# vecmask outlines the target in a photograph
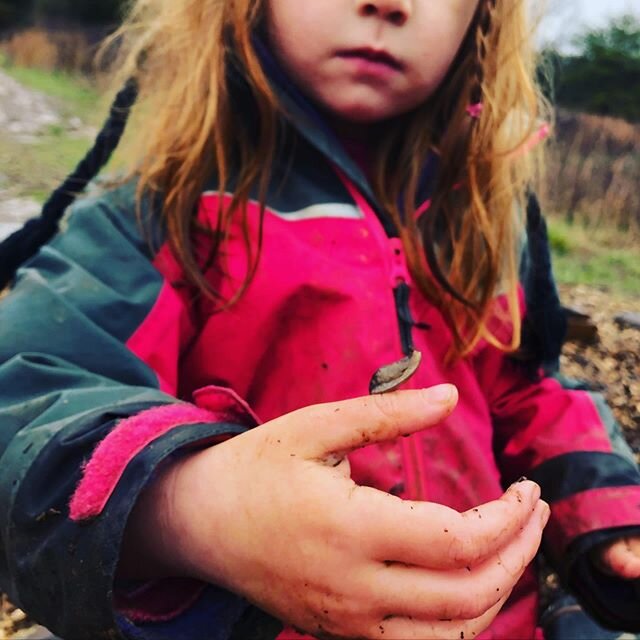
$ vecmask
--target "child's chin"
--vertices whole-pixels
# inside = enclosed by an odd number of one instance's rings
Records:
[[[356,104],[342,105],[332,110],[340,119],[357,124],[371,124],[389,119],[396,115],[395,110],[390,108],[385,105],[377,105],[369,103],[354,103]]]

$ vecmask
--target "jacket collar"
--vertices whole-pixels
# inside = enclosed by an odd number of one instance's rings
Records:
[[[322,114],[313,104],[297,87],[274,57],[265,44],[263,35],[259,33],[254,36],[253,43],[264,71],[284,111],[285,117],[292,128],[313,147],[318,151],[350,181],[366,199],[378,215],[385,226],[393,225],[375,197],[369,181],[362,168],[348,152],[343,143],[328,124]],[[417,195],[416,209],[431,197],[437,166],[437,159],[432,153],[426,160]]]
[[[284,109],[286,118],[295,131],[319,151],[346,176],[376,209],[376,200],[368,180],[362,169],[347,151],[338,137],[328,125],[320,112],[312,103],[296,86],[277,62],[260,37],[254,37],[254,44],[264,70],[280,103]]]

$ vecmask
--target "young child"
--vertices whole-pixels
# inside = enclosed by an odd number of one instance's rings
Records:
[[[565,391],[551,379],[533,380],[511,354],[519,345],[522,307],[518,281],[521,209],[531,174],[530,142],[540,103],[534,84],[523,0],[180,0],[136,0],[124,31],[125,73],[137,78],[144,116],[133,158],[132,181],[71,207],[56,236],[22,267],[0,307],[0,412],[1,588],[34,617],[66,640],[124,637],[142,639],[349,637],[382,638],[534,638],[537,633],[537,582],[530,566],[549,515],[547,551],[565,578],[607,623],[640,629],[633,579],[640,578],[640,477],[634,463],[612,451],[605,426],[589,394]]]

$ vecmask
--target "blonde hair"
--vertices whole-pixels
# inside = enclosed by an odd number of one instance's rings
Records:
[[[480,0],[474,20],[445,81],[427,103],[389,126],[375,154],[373,187],[380,201],[395,222],[405,246],[410,269],[420,290],[442,311],[454,335],[454,356],[466,355],[482,338],[507,351],[517,348],[521,336],[517,295],[518,267],[516,253],[518,223],[515,211],[533,175],[533,155],[519,152],[532,135],[545,106],[534,81],[534,59],[524,0]],[[246,207],[250,191],[257,186],[263,204],[270,177],[267,170],[275,157],[279,106],[252,45],[252,35],[262,19],[262,0],[134,0],[127,21],[113,37],[119,48],[118,78],[136,76],[140,87],[139,126],[126,151],[131,161],[129,176],[136,176],[138,201],[149,194],[162,196],[161,214],[171,247],[192,286],[215,299],[217,295],[204,273],[220,250],[232,219],[238,217],[243,230],[250,268],[245,282],[231,301],[218,300],[221,308],[233,303],[245,291],[258,265],[261,240],[249,237]],[[215,230],[198,229],[194,216],[203,186],[215,174],[222,193],[233,175],[234,197],[230,207],[220,211]],[[241,68],[259,115],[255,133],[248,134],[228,91],[229,64]],[[416,222],[413,209],[424,163],[430,152],[438,156],[438,171],[430,211]],[[197,233],[207,231],[214,245],[207,260],[196,254]],[[493,322],[499,314],[495,300],[498,293],[507,294],[507,314],[499,318],[501,326],[509,325],[509,336]],[[467,113],[467,105],[481,99],[482,112],[476,120]]]

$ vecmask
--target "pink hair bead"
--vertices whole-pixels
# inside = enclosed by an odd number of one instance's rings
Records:
[[[479,119],[482,113],[483,109],[483,103],[479,102],[466,107],[467,114],[471,117],[475,119]]]

